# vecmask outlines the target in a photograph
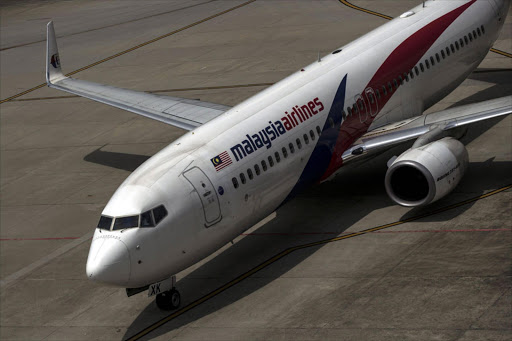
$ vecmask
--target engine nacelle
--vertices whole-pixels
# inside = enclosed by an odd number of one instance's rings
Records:
[[[414,207],[429,204],[445,196],[455,188],[463,176],[468,164],[468,153],[463,144],[457,140],[450,137],[446,137],[417,148],[407,150],[392,162],[386,174],[385,181],[386,190],[391,199],[403,206]]]

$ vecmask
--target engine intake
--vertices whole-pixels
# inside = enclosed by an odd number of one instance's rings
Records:
[[[453,190],[460,181],[467,167],[468,161],[468,154],[463,144],[455,139],[447,137],[417,148],[409,149],[392,162],[386,174],[385,181],[386,190],[391,199],[400,205],[411,207],[425,205],[440,199]]]

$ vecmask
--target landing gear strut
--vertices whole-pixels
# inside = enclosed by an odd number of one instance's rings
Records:
[[[162,292],[162,293],[156,295],[156,303],[158,307],[159,308],[163,310],[172,310],[176,309],[180,306],[181,300],[180,294],[179,291],[174,288],[170,289],[172,290]]]

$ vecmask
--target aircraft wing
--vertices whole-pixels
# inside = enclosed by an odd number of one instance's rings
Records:
[[[367,133],[355,142],[342,156],[344,163],[352,161],[384,150],[404,142],[422,138],[428,143],[430,138],[434,140],[450,134],[454,129],[474,124],[489,119],[507,115],[512,113],[512,95],[500,98],[481,102],[448,109],[441,111],[420,116],[403,121],[384,126]]]
[[[67,77],[62,73],[53,23],[49,22],[47,26],[47,50],[46,79],[49,87],[67,92],[122,109],[184,129],[191,130],[226,112],[231,107],[206,102],[152,94],[115,87]]]

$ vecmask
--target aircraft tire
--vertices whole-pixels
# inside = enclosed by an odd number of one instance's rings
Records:
[[[156,296],[156,303],[159,309],[164,310],[172,310],[176,309],[180,306],[181,300],[180,294],[179,291],[173,288],[169,291],[166,291],[161,293]]]

